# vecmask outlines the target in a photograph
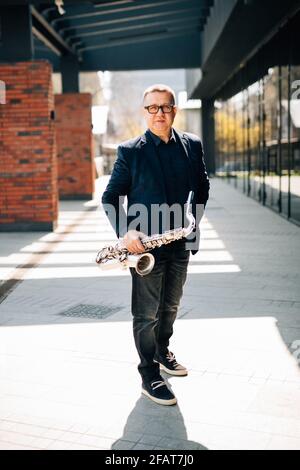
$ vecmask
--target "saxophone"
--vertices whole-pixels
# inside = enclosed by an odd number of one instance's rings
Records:
[[[186,217],[189,222],[188,227],[182,227],[167,231],[162,234],[157,234],[141,238],[141,242],[146,251],[146,252],[138,255],[132,254],[127,250],[122,241],[117,243],[115,246],[108,246],[103,248],[97,253],[96,262],[102,269],[110,269],[118,267],[128,268],[129,267],[134,267],[137,273],[142,276],[149,274],[152,270],[156,261],[152,254],[147,252],[157,247],[171,243],[175,241],[187,237],[192,232],[195,227],[195,219],[192,213],[191,204],[194,192],[190,191],[186,205]]]

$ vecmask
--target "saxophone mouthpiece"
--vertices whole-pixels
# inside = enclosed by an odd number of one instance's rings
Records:
[[[189,207],[192,202],[194,197],[194,192],[192,191],[190,191],[188,197],[187,204]]]
[[[186,205],[186,217],[189,222],[189,223],[188,227],[184,229],[185,232],[185,236],[187,236],[194,230],[195,226],[195,219],[192,212],[192,203],[194,195],[194,191],[190,191],[188,197]]]

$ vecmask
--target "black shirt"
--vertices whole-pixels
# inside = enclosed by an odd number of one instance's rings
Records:
[[[160,162],[164,180],[168,205],[170,206],[177,203],[181,206],[183,216],[184,214],[184,204],[186,203],[190,189],[191,189],[190,182],[189,167],[188,158],[182,146],[182,144],[176,137],[173,128],[171,130],[171,136],[167,144],[158,136],[154,134],[148,129],[148,131],[155,145]],[[175,223],[176,227],[184,225],[184,217],[179,224]],[[174,222],[172,219],[171,222],[170,229],[174,228]]]

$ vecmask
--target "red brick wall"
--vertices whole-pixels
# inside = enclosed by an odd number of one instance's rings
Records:
[[[56,226],[58,197],[57,184],[57,161],[56,156],[54,120],[50,118],[54,107],[52,84],[52,69],[49,61],[36,61],[0,64],[0,80],[5,81],[6,91],[6,104],[0,104],[0,231],[21,230],[51,230]]]
[[[91,107],[92,105],[90,93],[67,93],[55,95],[56,132],[58,163],[58,180],[59,194],[62,199],[80,198],[87,199],[91,198],[94,191],[95,169],[94,165],[91,124]]]

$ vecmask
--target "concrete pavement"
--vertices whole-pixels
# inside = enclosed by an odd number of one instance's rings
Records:
[[[300,233],[298,228],[217,179],[211,179],[211,195],[201,226],[201,250],[190,262],[188,278],[170,349],[175,352],[177,359],[189,368],[188,377],[166,377],[178,399],[178,406],[165,407],[154,404],[140,393],[141,386],[137,368],[138,358],[133,341],[130,307],[130,277],[128,272],[119,270],[103,272],[94,264],[95,255],[102,245],[116,239],[99,204],[101,191],[107,182],[105,178],[98,181],[96,200],[87,202],[61,202],[58,229],[53,233],[0,233],[0,291],[2,295],[0,308],[0,449],[300,449],[300,289]]]

